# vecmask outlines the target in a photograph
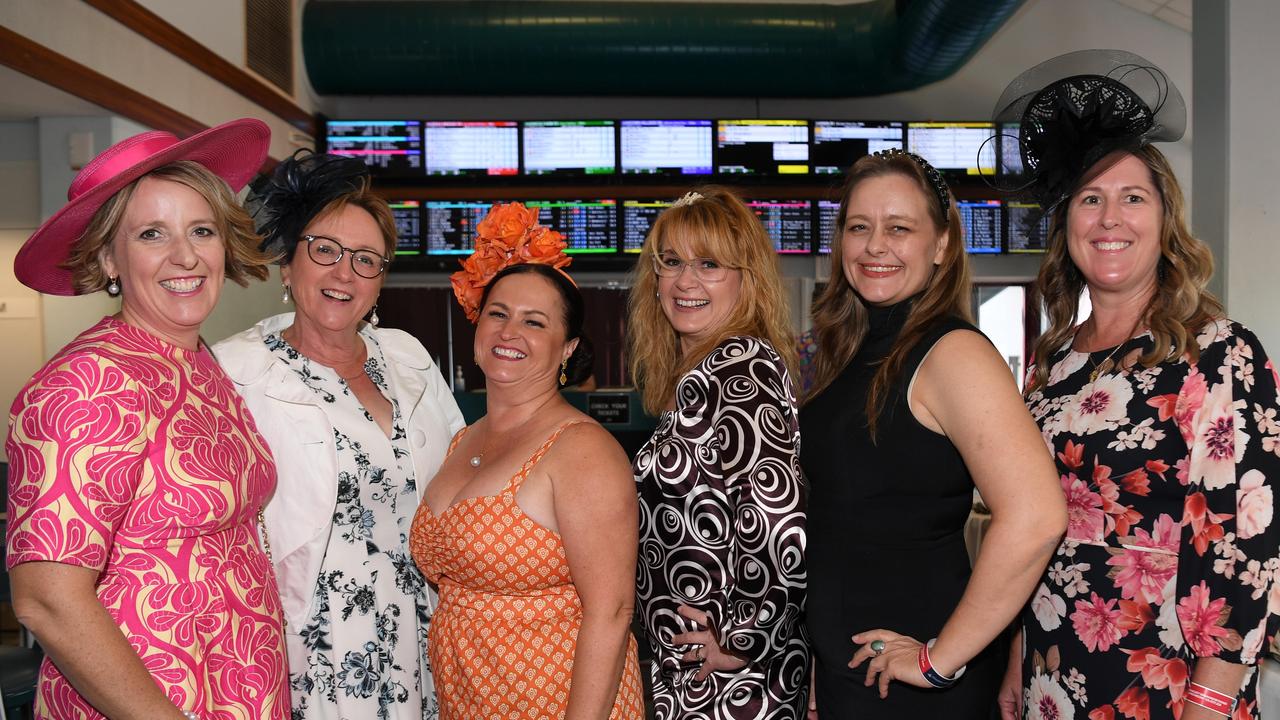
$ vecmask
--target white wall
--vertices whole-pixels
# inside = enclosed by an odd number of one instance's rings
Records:
[[[40,317],[40,299],[37,293],[21,285],[9,270],[12,266],[13,258],[22,243],[39,222],[39,179],[36,144],[37,130],[35,122],[0,122],[0,212],[0,289],[0,369],[0,437],[7,437],[9,408],[17,392],[42,361],[43,344]],[[7,460],[1,447],[0,460]]]
[[[188,35],[199,40],[201,44],[237,67],[245,67],[246,51],[245,1],[241,0],[138,0],[138,3]]]

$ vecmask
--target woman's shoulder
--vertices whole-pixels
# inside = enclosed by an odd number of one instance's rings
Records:
[[[143,373],[136,366],[145,359],[130,351],[127,344],[120,341],[115,324],[120,322],[109,318],[105,319],[83,332],[61,349],[33,375],[14,399],[12,410],[15,414],[25,408],[37,405],[48,392],[56,392],[65,400],[86,400],[98,395],[129,391],[146,391],[147,385],[136,378]]]
[[[768,340],[748,335],[729,336],[721,341],[701,360],[697,367],[707,373],[717,375],[726,373],[735,374],[745,371],[753,361],[763,359],[782,367],[782,357]]]
[[[391,363],[415,369],[424,370],[436,367],[432,357],[421,342],[413,335],[403,330],[391,328],[381,328],[367,326],[361,330],[377,344],[386,360]]]

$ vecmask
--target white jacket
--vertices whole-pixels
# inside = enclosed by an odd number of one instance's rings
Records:
[[[330,536],[338,486],[333,429],[314,392],[268,350],[262,341],[267,335],[283,331],[294,322],[292,312],[265,319],[249,329],[216,344],[212,350],[245,401],[276,462],[278,479],[276,490],[264,511],[265,524],[282,600],[284,615],[291,628],[302,628],[311,614],[315,588]],[[402,417],[409,419],[405,428],[416,480],[418,504],[426,486],[441,465],[452,437],[465,422],[439,370],[421,343],[407,333],[392,329],[376,329],[365,325],[359,332],[375,336],[386,361],[389,389],[399,403]]]

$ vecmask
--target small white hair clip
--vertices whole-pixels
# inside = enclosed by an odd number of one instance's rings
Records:
[[[704,198],[704,196],[695,191],[690,191],[673,203],[672,207],[680,207],[694,204],[695,202]]]

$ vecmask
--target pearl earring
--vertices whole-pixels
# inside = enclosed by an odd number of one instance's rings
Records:
[[[377,313],[377,307],[376,303],[373,307],[369,321],[372,326],[378,326],[380,320]]]
[[[110,296],[115,297],[119,296],[121,291],[117,276],[111,276],[109,279],[109,283],[106,290]]]
[[[291,295],[290,286],[287,284],[282,284],[282,293],[281,300],[282,304],[288,305],[291,299]]]

